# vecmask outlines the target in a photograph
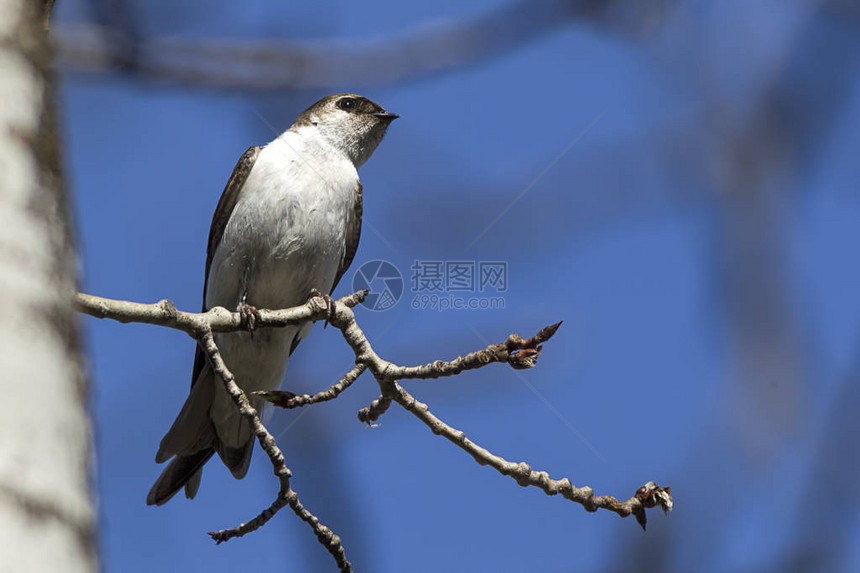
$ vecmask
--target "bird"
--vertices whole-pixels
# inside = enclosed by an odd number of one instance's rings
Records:
[[[325,96],[300,114],[291,127],[265,146],[251,146],[240,158],[230,176],[213,215],[208,239],[203,292],[203,311],[219,306],[240,312],[244,330],[213,335],[224,361],[258,412],[266,403],[251,392],[278,389],[284,376],[289,358],[312,327],[312,322],[281,328],[254,329],[257,308],[280,309],[304,304],[310,296],[330,295],[352,262],[360,239],[363,187],[356,170],[371,157],[394,119],[400,117],[367,98],[349,93]],[[248,471],[255,436],[248,420],[242,417],[199,345],[194,358],[190,393],[172,425],[161,441],[155,459],[158,464],[170,460],[147,495],[147,505],[163,505],[184,487],[186,498],[193,499],[199,489],[203,467],[216,452],[235,478],[242,479]]]

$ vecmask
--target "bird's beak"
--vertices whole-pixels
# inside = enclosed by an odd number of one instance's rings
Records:
[[[400,116],[397,114],[386,112],[380,112],[378,113],[374,113],[374,116],[378,118],[387,120],[392,121]]]

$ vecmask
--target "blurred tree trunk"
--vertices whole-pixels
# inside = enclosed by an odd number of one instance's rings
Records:
[[[4,571],[60,571],[72,573],[96,571],[95,520],[90,487],[91,437],[87,408],[87,390],[81,363],[77,320],[72,306],[76,267],[68,204],[61,171],[46,22],[51,2],[41,5],[29,0],[0,0],[0,174],[0,299],[4,304],[0,317],[0,391],[4,405],[0,421],[0,521],[3,525],[0,547],[0,568]]]

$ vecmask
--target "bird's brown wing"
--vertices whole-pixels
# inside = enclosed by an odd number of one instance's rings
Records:
[[[360,239],[363,208],[362,192],[363,188],[360,180],[354,192],[354,206],[348,218],[345,236],[345,246],[344,257],[341,262],[334,281],[330,291],[332,293],[342,277],[352,263],[356,253]]]
[[[216,207],[211,223],[207,249],[203,295],[202,311],[206,312],[206,299],[208,279],[213,258],[222,238],[226,227],[245,182],[262,148],[255,146],[249,148],[240,158],[235,166]],[[191,384],[194,385],[206,362],[206,356],[198,345],[195,357]]]

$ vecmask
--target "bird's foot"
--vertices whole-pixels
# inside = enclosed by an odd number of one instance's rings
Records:
[[[238,305],[237,311],[240,313],[240,324],[243,329],[250,333],[254,332],[258,323],[261,319],[258,309],[243,302]]]
[[[330,321],[334,318],[336,305],[332,297],[326,294],[323,294],[315,288],[310,290],[309,299],[318,297],[323,299],[327,313],[327,317],[324,323],[324,329]]]

